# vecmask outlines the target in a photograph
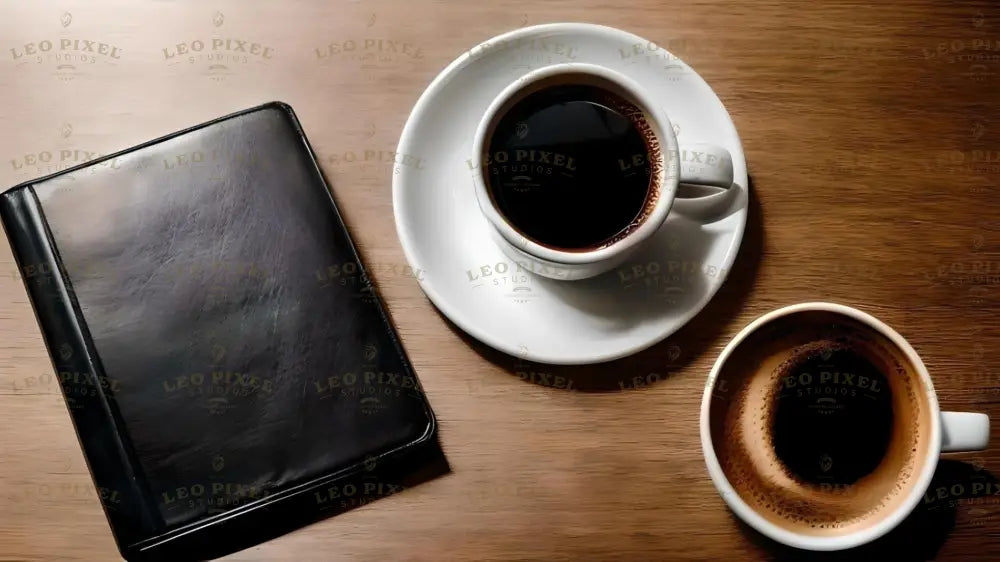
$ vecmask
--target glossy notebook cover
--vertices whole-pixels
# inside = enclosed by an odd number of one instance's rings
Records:
[[[122,554],[129,559],[215,556],[228,539],[258,541],[271,531],[313,519],[305,515],[345,509],[401,489],[374,468],[401,463],[415,446],[433,440],[434,417],[378,296],[365,272],[300,126],[288,105],[272,103],[225,117],[6,191],[0,199],[0,215],[23,277],[98,492]]]

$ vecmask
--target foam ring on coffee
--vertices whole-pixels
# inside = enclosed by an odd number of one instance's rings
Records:
[[[779,318],[746,339],[735,349],[716,380],[710,412],[713,448],[727,479],[743,500],[766,519],[790,531],[815,536],[846,535],[873,525],[905,499],[921,471],[929,441],[927,428],[929,407],[921,378],[902,352],[886,338],[869,327],[843,316],[828,312],[806,311]],[[847,350],[863,355],[885,376],[891,392],[892,424],[887,450],[875,469],[844,488],[825,488],[797,476],[776,453],[773,425],[783,378],[817,353]]]

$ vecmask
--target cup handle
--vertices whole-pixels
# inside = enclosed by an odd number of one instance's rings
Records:
[[[986,414],[965,412],[941,412],[942,439],[941,452],[977,451],[986,449],[989,440],[990,426],[990,420]]]
[[[728,207],[730,194],[738,190],[733,188],[734,176],[732,158],[728,150],[717,145],[706,143],[685,143],[679,147],[679,184],[672,208],[680,214],[698,218],[707,218]]]
[[[705,186],[728,189],[733,185],[734,177],[732,158],[728,150],[717,145],[706,143],[687,143],[679,146],[679,183],[688,185]]]

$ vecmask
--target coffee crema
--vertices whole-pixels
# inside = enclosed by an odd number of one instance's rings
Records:
[[[638,226],[652,210],[658,194],[661,163],[659,144],[644,113],[613,86],[587,75],[564,75],[533,84],[506,103],[497,113],[498,117],[487,131],[482,173],[492,202],[509,224],[525,237],[544,246],[563,251],[587,251],[607,246],[624,237]]]
[[[776,525],[792,532],[817,536],[845,535],[873,526],[908,496],[922,469],[930,442],[928,395],[918,372],[898,347],[873,328],[842,315],[823,311],[804,311],[778,318],[749,336],[733,352],[716,379],[710,410],[710,425],[714,450],[727,480],[750,507]]]

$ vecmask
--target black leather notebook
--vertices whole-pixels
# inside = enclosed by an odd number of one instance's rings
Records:
[[[129,559],[198,559],[257,542],[328,512],[341,511],[400,491],[408,457],[434,437],[434,417],[381,301],[361,263],[300,126],[289,106],[270,102],[8,190],[0,199],[0,215],[23,277],[99,495],[122,555]]]

